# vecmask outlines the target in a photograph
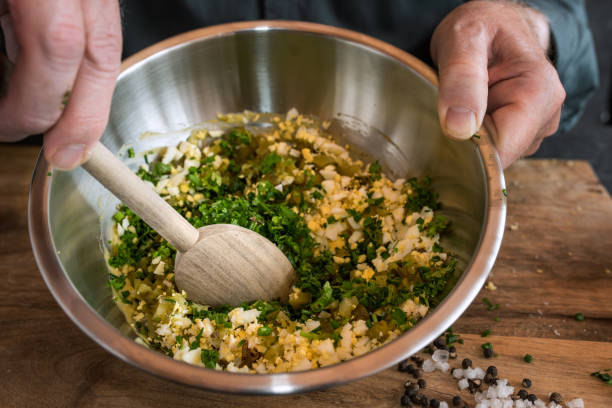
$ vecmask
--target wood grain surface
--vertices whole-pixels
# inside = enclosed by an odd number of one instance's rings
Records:
[[[515,164],[506,172],[508,187],[508,228],[491,280],[498,288],[493,291],[485,289],[453,327],[466,341],[458,347],[459,358],[469,357],[479,366],[497,365],[501,378],[507,378],[516,387],[525,376],[533,381],[531,392],[545,399],[551,391],[558,391],[567,399],[582,397],[589,408],[612,406],[612,387],[590,376],[591,372],[612,367],[612,200],[597,180],[587,162],[525,160]],[[232,396],[195,389],[162,380],[124,363],[111,355],[87,337],[65,316],[48,291],[35,265],[27,234],[26,207],[30,177],[38,151],[35,147],[0,145],[0,250],[2,278],[0,282],[0,407],[165,407],[169,406],[220,407],[247,406],[252,407],[299,406],[310,407],[398,407],[406,374],[390,369],[360,381],[327,390],[280,397]],[[448,400],[458,393],[473,405],[468,392],[459,392],[450,375],[437,372],[425,375],[427,396]],[[483,359],[479,345],[491,341],[498,356],[490,360]],[[490,312],[481,299],[485,296],[501,307]],[[521,359],[526,352],[534,356],[530,365]],[[493,334],[483,340],[479,334],[489,328]],[[581,322],[574,319],[576,312],[584,313],[585,320]]]

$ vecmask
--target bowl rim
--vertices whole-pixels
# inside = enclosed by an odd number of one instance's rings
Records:
[[[473,139],[480,154],[482,169],[486,176],[485,193],[487,198],[483,228],[473,258],[452,290],[435,310],[412,329],[390,342],[364,355],[334,365],[307,371],[271,374],[246,374],[212,370],[187,364],[146,348],[124,335],[96,312],[78,292],[63,270],[53,242],[49,219],[50,166],[41,151],[34,169],[28,203],[28,229],[35,259],[44,280],[56,301],[77,326],[102,347],[125,362],[165,379],[209,390],[248,394],[286,394],[330,387],[356,380],[383,370],[419,351],[450,326],[469,306],[482,287],[494,263],[502,241],[506,216],[505,181],[499,158],[493,144],[494,128],[490,120],[486,120],[479,139]],[[340,28],[306,22],[265,20],[224,24],[195,30],[172,37],[151,46],[126,59],[122,64],[120,77],[149,57],[189,43],[246,31],[284,30],[335,37],[377,51],[412,69],[434,87],[438,85],[437,75],[430,67],[413,56],[391,45],[364,34]]]

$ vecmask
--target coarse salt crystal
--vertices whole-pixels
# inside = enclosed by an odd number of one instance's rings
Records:
[[[480,380],[484,379],[486,373],[485,372],[482,368],[478,367],[477,366],[474,370],[474,375],[476,379],[480,379]]]
[[[440,403],[439,408],[449,408],[448,405],[449,404],[444,401],[443,401],[441,402]]]
[[[443,372],[447,372],[450,367],[450,366],[448,363],[444,362],[436,362],[435,365],[436,368]]]
[[[462,378],[464,374],[464,370],[459,368],[457,368],[452,371],[453,376],[457,379],[461,379]]]
[[[449,352],[448,350],[444,350],[438,349],[433,353],[432,357],[433,361],[443,363],[448,361],[449,357]]]
[[[426,359],[428,360],[425,360],[422,367],[423,371],[427,373],[435,371],[436,368],[435,365],[434,361],[430,359]]]
[[[581,398],[578,398],[565,403],[567,406],[569,408],[584,408],[584,403],[582,399]]]
[[[464,378],[459,381],[458,382],[458,386],[460,390],[464,390],[464,389],[468,388],[469,384],[467,379],[465,378]]]

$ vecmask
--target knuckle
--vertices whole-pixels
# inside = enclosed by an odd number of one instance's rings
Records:
[[[97,34],[91,35],[87,42],[87,55],[94,64],[97,69],[104,72],[113,74],[116,73],[120,66],[122,43],[120,35],[113,33],[108,32],[101,34]]]
[[[85,36],[82,27],[71,22],[63,21],[60,21],[49,24],[44,33],[41,43],[44,50],[50,59],[60,62],[72,62],[79,61],[82,57],[85,45]]]

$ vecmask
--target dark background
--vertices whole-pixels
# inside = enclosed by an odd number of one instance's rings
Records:
[[[611,82],[612,68],[612,1],[608,0],[591,0],[586,2],[589,20],[595,43],[600,74],[600,86],[588,104],[583,116],[574,128],[568,133],[555,135],[546,139],[538,151],[533,157],[546,158],[581,159],[588,160],[609,192],[612,192],[612,86]]]
[[[612,193],[612,86],[611,82],[612,70],[612,37],[612,0],[587,0],[586,4],[591,28],[595,43],[598,60],[600,79],[600,86],[588,104],[583,116],[574,128],[568,133],[555,135],[545,139],[540,149],[533,157],[542,158],[580,159],[589,161],[608,191]],[[41,143],[40,137],[31,137],[24,143]]]

